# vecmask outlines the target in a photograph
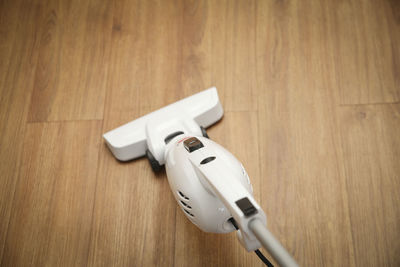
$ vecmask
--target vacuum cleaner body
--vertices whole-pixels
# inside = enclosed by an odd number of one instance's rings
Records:
[[[223,114],[223,110],[215,87],[213,87],[160,109],[104,134],[103,136],[108,146],[116,158],[122,161],[126,161],[146,155],[155,171],[165,164],[169,183],[175,198],[186,216],[203,231],[218,233],[227,233],[236,229],[228,220],[232,217],[240,229],[237,233],[238,239],[249,252],[262,247],[259,242],[248,228],[249,219],[259,218],[265,225],[266,221],[265,214],[252,196],[252,188],[247,174],[241,163],[228,151],[214,142],[206,138],[205,128],[220,120]]]
[[[228,151],[208,138],[205,128],[220,120],[223,114],[223,110],[215,87],[214,87],[160,109],[126,124],[103,135],[108,146],[116,158],[122,161],[126,161],[146,155],[154,171],[158,171],[165,165],[169,184],[176,201],[188,219],[203,231],[217,233],[228,233],[236,230],[237,237],[247,251],[255,251],[262,261],[268,265],[272,265],[258,250],[262,244],[282,266],[298,266],[288,253],[266,228],[266,218],[265,214],[253,197],[253,190],[248,176],[242,164]]]
[[[221,233],[228,233],[236,230],[228,220],[232,217],[231,213],[220,199],[214,190],[196,165],[214,164],[214,161],[220,161],[231,175],[225,178],[240,184],[249,194],[253,193],[249,178],[242,164],[229,152],[221,146],[211,140],[204,137],[185,135],[179,135],[168,144],[166,152],[166,161],[165,165],[168,179],[171,189],[178,204],[188,219],[202,230],[206,232]],[[187,145],[191,142],[195,142],[200,148],[190,151]],[[201,160],[197,163],[195,159]]]

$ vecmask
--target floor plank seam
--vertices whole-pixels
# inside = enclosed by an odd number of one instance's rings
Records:
[[[32,124],[49,123],[61,123],[78,122],[88,122],[103,121],[103,119],[75,119],[71,120],[59,120],[41,121],[29,121],[25,123],[29,125]]]
[[[96,177],[94,192],[93,202],[92,211],[92,216],[90,225],[90,232],[88,244],[87,253],[86,266],[89,266],[89,264],[90,256],[89,258],[91,245],[93,235],[94,223],[95,211],[97,195],[98,182],[99,178],[98,179],[99,173],[99,165],[102,152],[101,146],[102,144],[102,138],[100,138],[99,148],[97,160]],[[105,120],[102,120],[101,131],[103,131],[104,121]]]
[[[400,101],[396,101],[394,102],[380,102],[364,103],[347,104],[339,104],[339,107],[348,107],[365,106],[370,106],[387,105],[393,105],[400,104]]]

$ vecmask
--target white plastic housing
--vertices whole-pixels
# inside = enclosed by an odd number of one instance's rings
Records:
[[[103,136],[108,146],[116,158],[121,161],[126,161],[143,156],[148,148],[160,164],[164,164],[165,137],[174,132],[178,131],[182,131],[187,134],[193,134],[200,135],[201,133],[199,126],[207,127],[218,121],[223,116],[223,111],[216,88],[214,87],[183,99],[128,123],[104,134]]]
[[[242,164],[228,151],[216,143],[204,137],[196,136],[197,139],[201,141],[204,147],[190,153],[185,148],[183,144],[184,140],[192,136],[185,135],[181,135],[174,138],[168,145],[166,149],[166,169],[168,180],[174,196],[187,218],[202,230],[207,232],[222,233],[227,233],[235,230],[231,223],[227,221],[233,217],[239,226],[238,237],[243,246],[250,252],[262,246],[248,228],[248,220],[258,218],[266,224],[266,218],[264,213],[252,196],[253,190],[248,176]],[[248,198],[257,210],[256,214],[250,218],[245,217],[243,213],[234,202],[245,197]],[[211,156],[215,156],[214,160],[206,164],[199,164],[202,160]]]

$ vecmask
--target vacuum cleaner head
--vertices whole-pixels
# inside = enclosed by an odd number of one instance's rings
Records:
[[[223,115],[223,111],[216,88],[213,87],[162,108],[106,133],[103,136],[108,146],[116,158],[121,161],[126,161],[140,157],[145,155],[147,149],[160,166],[165,163],[164,154],[166,143],[174,133],[181,132],[186,134],[203,135],[202,128],[208,127],[221,119]]]

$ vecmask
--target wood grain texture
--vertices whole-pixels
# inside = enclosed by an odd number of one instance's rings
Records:
[[[43,2],[42,11],[43,20],[40,26],[42,31],[39,37],[39,58],[29,113],[29,122],[87,119],[102,119],[103,115],[107,73],[110,53],[110,44],[112,21],[111,2],[103,1],[51,1]]]
[[[31,124],[27,127],[23,147],[23,152],[17,186],[12,207],[12,211],[3,258],[2,264],[6,266],[19,266],[28,265],[37,266],[82,265],[86,264],[89,246],[90,232],[96,184],[97,160],[100,143],[101,122],[97,121],[90,122],[48,123],[39,123]]]
[[[400,48],[400,42],[398,34],[400,29],[398,17],[400,11],[394,7],[399,5],[393,1],[384,1],[374,0],[372,1],[332,1],[333,5],[330,7],[332,12],[332,24],[334,31],[331,32],[335,41],[336,60],[340,92],[340,102],[343,104],[369,104],[374,103],[397,102],[400,100],[400,79],[399,74],[400,64],[399,60]]]
[[[345,170],[346,185],[349,196],[349,204],[351,228],[358,230],[352,232],[356,262],[357,266],[397,266],[400,261],[399,235],[400,231],[400,211],[398,206],[400,199],[399,191],[400,185],[400,166],[399,162],[400,156],[399,146],[400,126],[400,104],[390,105],[360,106],[355,108],[343,108],[339,110],[340,124],[340,133],[342,148],[343,165]],[[366,253],[369,257],[365,257]]]
[[[337,148],[340,144],[338,136],[335,115],[336,90],[335,81],[331,76],[334,70],[330,65],[335,62],[330,57],[330,47],[325,43],[329,40],[326,31],[329,23],[324,16],[324,6],[317,3],[273,2],[258,3],[257,24],[258,28],[257,51],[257,75],[258,87],[267,89],[259,93],[259,136],[265,136],[259,139],[262,185],[262,203],[270,217],[269,226],[286,247],[290,248],[295,258],[300,259],[303,266],[355,266],[352,236],[349,218],[347,189],[345,185],[343,174],[340,168]],[[323,246],[314,246],[310,251],[307,244],[317,242]],[[299,14],[309,14],[309,16],[295,16]]]
[[[400,4],[395,0],[307,1],[186,1],[96,0],[74,1],[4,0],[0,4],[0,266],[263,266],[255,254],[245,252],[234,234],[219,235],[202,232],[187,220],[175,203],[164,172],[154,176],[145,158],[122,164],[116,160],[101,139],[101,134],[133,119],[211,86],[216,86],[225,111],[223,120],[208,130],[211,137],[236,155],[246,168],[253,183],[255,197],[267,214],[269,227],[294,256],[301,266],[400,266],[400,105]]]
[[[255,32],[256,28],[255,21],[255,1],[197,1],[189,2],[185,1],[183,9],[182,58],[182,85],[188,94],[192,94],[200,88],[206,88],[212,86],[218,86],[225,111],[248,111],[257,109],[257,92],[254,87],[255,83]]]
[[[36,5],[22,1],[12,1],[8,2],[1,2],[0,19],[1,36],[0,41],[0,130],[0,230],[0,256],[2,256],[3,250],[8,229],[9,218],[11,213],[16,182],[18,178],[18,171],[21,164],[22,145],[26,126],[26,120],[28,113],[30,97],[32,90],[37,59],[37,44],[35,37],[38,30],[38,22],[40,19],[40,12]]]
[[[140,159],[130,163],[120,163],[111,156],[109,152],[104,145],[99,165],[98,184],[97,188],[91,237],[91,246],[88,263],[92,266],[108,266],[112,265],[123,266],[148,266],[158,265],[172,266],[174,261],[175,223],[176,205],[164,173],[155,178],[149,167],[146,159]]]

